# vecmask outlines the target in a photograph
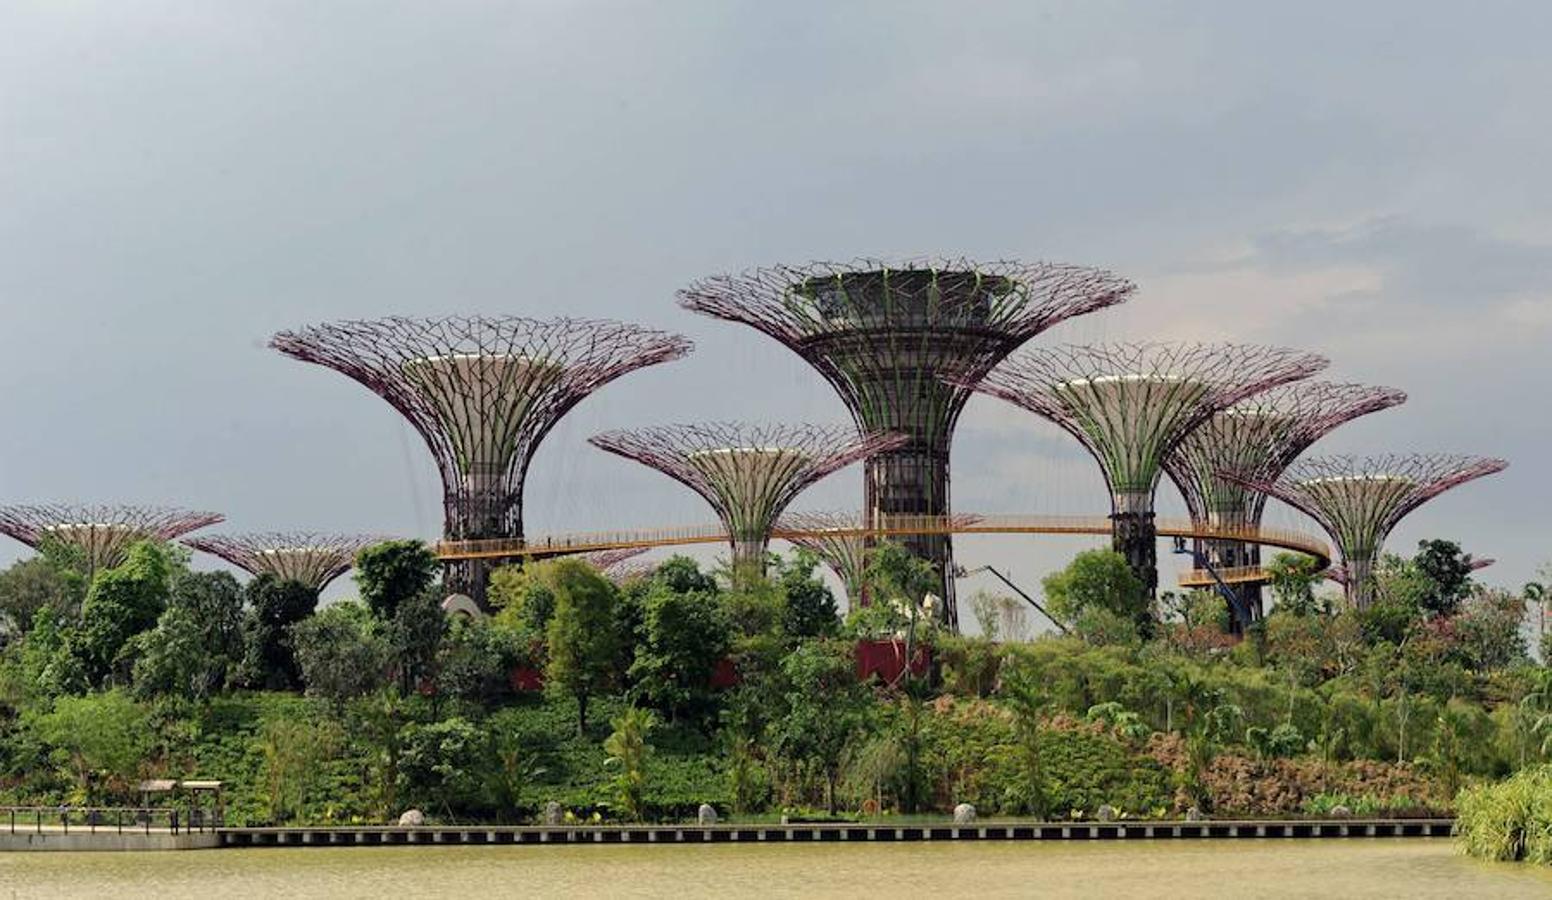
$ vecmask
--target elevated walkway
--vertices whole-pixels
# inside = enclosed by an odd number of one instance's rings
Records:
[[[725,542],[729,538],[721,523],[670,528],[563,533],[515,539],[443,541],[434,548],[442,560],[534,558],[610,549],[663,547]],[[898,517],[883,528],[866,528],[860,521],[853,527],[800,530],[778,528],[772,532],[772,539],[799,537],[884,537],[926,534],[1035,534],[1110,535],[1112,521],[1106,516],[989,515],[972,517],[960,514],[950,517]],[[1193,523],[1188,519],[1158,519],[1155,524],[1160,537],[1237,541],[1303,553],[1315,558],[1321,571],[1330,565],[1331,551],[1328,544],[1316,535],[1291,529],[1228,527]],[[1238,571],[1240,583],[1256,580],[1254,566]],[[1204,571],[1200,577],[1210,580]]]

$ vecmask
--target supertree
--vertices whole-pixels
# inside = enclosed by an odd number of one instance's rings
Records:
[[[1154,498],[1165,460],[1185,436],[1214,413],[1262,391],[1312,375],[1329,364],[1324,357],[1303,351],[1250,345],[1134,343],[1096,346],[1066,346],[1024,353],[1008,360],[975,385],[976,389],[1045,417],[1073,435],[1099,463],[1112,498],[1113,546],[1124,555],[1151,595],[1157,588],[1157,536],[1154,518]]]
[[[1349,604],[1362,610],[1371,604],[1373,567],[1387,536],[1404,517],[1425,502],[1458,485],[1503,470],[1508,464],[1502,459],[1447,454],[1394,454],[1372,457],[1336,456],[1299,459],[1276,479],[1262,479],[1225,470],[1221,476],[1284,501],[1315,519],[1335,542],[1343,560],[1336,580],[1343,584]]]
[[[636,369],[683,357],[693,345],[684,337],[621,323],[576,319],[538,320],[514,317],[451,317],[424,319],[394,317],[377,320],[338,322],[277,334],[269,345],[290,357],[338,370],[384,398],[422,435],[436,462],[444,485],[445,539],[455,541],[523,538],[522,493],[528,467],[536,447],[565,413],[600,387]],[[489,561],[467,560],[448,564],[447,587],[483,600]]]
[[[903,444],[907,439],[904,435],[885,433],[859,434],[850,426],[793,425],[753,425],[736,422],[674,425],[608,432],[589,438],[595,446],[656,469],[696,491],[711,504],[729,532],[734,574],[764,571],[767,545],[778,516],[801,491],[821,478],[849,464]]]
[[[1256,394],[1216,413],[1187,433],[1164,459],[1165,470],[1182,494],[1193,523],[1231,532],[1259,529],[1268,496],[1217,476],[1220,471],[1234,471],[1263,482],[1274,480],[1315,442],[1339,426],[1361,416],[1402,404],[1406,393],[1390,388],[1320,381],[1298,381]],[[1260,565],[1259,544],[1227,539],[1208,539],[1203,549],[1210,563],[1221,570]],[[1240,598],[1251,617],[1259,618],[1262,610],[1261,583],[1248,581],[1240,589]],[[1245,624],[1235,617],[1236,627]]]
[[[952,374],[973,383],[1024,342],[1061,321],[1123,302],[1135,286],[1106,271],[1065,265],[1003,261],[982,264],[960,259],[912,259],[892,263],[873,260],[765,268],[704,279],[680,292],[681,305],[693,311],[753,327],[797,353],[834,386],[861,431],[902,433],[910,440],[865,462],[864,513],[870,525],[884,525],[896,517],[941,516],[950,513],[949,456],[954,427],[970,391],[943,378]],[[942,576],[941,593],[950,622],[957,621],[953,590],[951,540],[947,534],[923,534],[902,538],[911,552],[932,562]]]
[[[198,550],[217,556],[255,576],[267,573],[283,579],[297,581],[316,591],[321,591],[333,581],[353,567],[356,556],[361,550],[390,539],[379,535],[300,532],[261,532],[244,534],[196,536],[184,539],[183,543]]]
[[[89,575],[99,569],[114,567],[123,562],[131,545],[142,540],[170,541],[201,528],[224,521],[221,514],[172,507],[117,505],[30,504],[0,507],[0,532],[34,548],[53,542],[75,549]]]
[[[777,535],[793,544],[812,552],[833,571],[841,581],[851,603],[860,605],[865,594],[864,579],[869,543],[862,517],[855,513],[834,511],[788,512],[777,523]],[[974,514],[953,514],[945,517],[943,530],[951,532],[979,522],[982,517]]]

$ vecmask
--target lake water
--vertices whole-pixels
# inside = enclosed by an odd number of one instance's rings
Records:
[[[143,853],[0,853],[0,898],[194,898],[236,900],[259,897],[476,898],[519,896],[837,897],[955,895],[976,897],[1031,896],[1096,898],[1118,896],[1219,898],[1270,897],[1355,898],[1552,897],[1552,872],[1514,865],[1481,863],[1460,856],[1451,840],[1361,840],[1066,843],[655,846],[304,848]]]

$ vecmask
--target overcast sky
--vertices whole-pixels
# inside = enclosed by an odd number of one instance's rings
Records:
[[[1499,561],[1484,580],[1518,587],[1547,559],[1552,325],[1551,5],[1394,3],[818,2],[85,2],[8,0],[0,15],[0,499],[164,502],[224,511],[229,531],[284,528],[367,530],[433,537],[440,531],[439,488],[425,448],[388,406],[345,378],[265,349],[273,331],[328,319],[472,312],[615,317],[684,332],[699,345],[692,357],[625,378],[582,405],[545,442],[532,469],[527,508],[531,532],[699,523],[710,511],[678,483],[583,443],[603,428],[710,418],[844,420],[845,408],[805,364],[755,331],[680,311],[673,291],[702,275],[767,263],[923,253],[1052,260],[1107,266],[1140,284],[1131,304],[1062,326],[1035,343],[1144,337],[1285,343],[1328,353],[1334,377],[1403,387],[1411,402],[1340,429],[1320,451],[1442,450],[1507,456],[1512,468],[1426,505],[1392,535],[1393,550],[1439,535]],[[953,484],[958,510],[1071,514],[1104,512],[1100,472],[1059,430],[995,400],[975,398],[957,436]],[[1027,586],[1095,539],[962,538],[961,561],[1005,565]],[[804,508],[854,507],[861,475],[836,475],[797,501]],[[0,563],[26,551],[5,540]],[[1181,505],[1166,482],[1161,508]],[[1305,521],[1282,509],[1273,524]]]

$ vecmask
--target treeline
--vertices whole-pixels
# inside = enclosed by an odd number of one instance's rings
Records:
[[[928,567],[891,544],[874,551],[864,580],[872,603],[842,618],[810,555],[773,559],[770,576],[706,570],[681,557],[618,586],[575,559],[497,569],[489,593],[496,614],[479,621],[443,615],[436,559],[417,542],[392,542],[362,551],[356,572],[360,598],[317,609],[317,596],[294,583],[191,572],[177,549],[137,544],[122,565],[87,576],[69,555],[51,550],[0,573],[0,801],[23,804],[128,801],[143,776],[206,777],[228,781],[232,822],[385,822],[411,806],[448,821],[533,821],[553,802],[574,816],[677,818],[707,802],[732,815],[942,813],[965,801],[992,815],[1080,815],[1270,814],[1447,810],[1458,787],[1545,761],[1552,724],[1548,671],[1530,660],[1522,633],[1526,597],[1475,585],[1459,549],[1439,541],[1379,566],[1376,607],[1362,613],[1338,609],[1301,558],[1275,560],[1274,611],[1240,640],[1228,636],[1223,602],[1209,594],[1168,595],[1151,605],[1120,556],[1092,550],[1046,580],[1044,605],[1071,634],[1030,639],[1036,624],[1024,602],[984,593],[968,600],[982,636],[953,636],[937,626]],[[904,660],[930,656],[933,665],[888,681],[859,679],[858,643]]]

